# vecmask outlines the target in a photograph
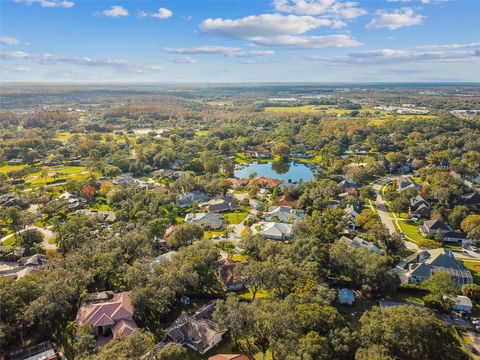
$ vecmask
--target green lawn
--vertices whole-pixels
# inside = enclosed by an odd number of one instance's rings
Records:
[[[15,244],[16,242],[16,238],[17,237],[13,236],[7,239],[8,240],[3,241],[1,245],[4,246],[10,246]]]
[[[430,248],[438,248],[439,244],[436,241],[424,238],[419,231],[418,226],[414,224],[410,224],[406,221],[398,221],[398,224],[402,233],[409,239],[414,242],[421,247],[432,249]]]
[[[220,230],[222,231],[205,231],[203,236],[204,236],[205,239],[211,239],[213,236],[218,235],[223,235],[227,232],[224,230]]]
[[[253,292],[251,288],[247,288],[249,289],[245,289],[239,292],[238,293],[241,298],[249,300],[253,299]],[[268,291],[260,289],[259,289],[256,294],[256,297],[254,298],[258,299],[267,298],[268,296]]]
[[[249,213],[247,212],[230,212],[232,213],[228,213],[224,214],[224,218],[227,223],[232,224],[239,224],[243,222],[247,217]]]
[[[235,255],[230,258],[230,259],[235,262],[242,262],[248,260],[248,257],[244,255]]]
[[[464,261],[463,263],[466,268],[469,269],[472,275],[474,283],[478,285],[480,285],[480,262],[468,261]]]
[[[289,113],[314,113],[320,111],[317,106],[313,105],[305,105],[303,106],[281,107],[282,106],[276,107],[266,107],[263,109],[267,112],[271,112],[276,113],[280,112]]]
[[[12,171],[18,171],[26,168],[28,166],[26,165],[3,165],[5,166],[0,166],[0,173],[8,173]]]

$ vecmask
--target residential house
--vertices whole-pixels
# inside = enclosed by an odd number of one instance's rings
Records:
[[[419,188],[419,185],[410,178],[411,177],[405,176],[401,176],[397,181],[397,191],[403,191],[410,188]]]
[[[298,201],[288,196],[285,195],[278,198],[273,205],[276,206],[286,206],[294,208],[297,208],[298,206]]]
[[[443,233],[443,242],[450,243],[458,244],[462,244],[466,242],[468,242],[466,233],[454,231],[451,231]]]
[[[186,223],[193,223],[198,224],[206,228],[212,229],[216,230],[222,228],[224,222],[223,215],[216,213],[190,213],[186,215],[185,220]]]
[[[464,194],[460,196],[460,204],[465,205],[471,208],[476,210],[479,209],[480,205],[480,194],[476,192],[469,192],[471,193]]]
[[[230,291],[228,292],[240,290],[244,287],[244,283],[234,276],[234,271],[237,265],[233,260],[225,259],[219,267],[218,272],[220,282],[225,291]]]
[[[473,305],[471,300],[469,297],[460,295],[452,296],[445,296],[444,294],[443,298],[452,300],[454,304],[452,309],[461,313],[468,314],[472,313]]]
[[[25,257],[21,257],[17,262],[19,266],[21,266],[33,268],[39,268],[41,269],[45,267],[47,263],[47,259],[45,255],[41,254],[33,254],[35,255]]]
[[[356,236],[352,239],[349,238],[345,236],[343,236],[339,239],[346,242],[353,247],[357,249],[361,248],[365,248],[371,252],[377,253],[378,255],[382,255],[383,251],[378,245],[358,236]]]
[[[355,296],[352,290],[345,288],[343,288],[338,291],[338,301],[340,304],[347,305],[353,305],[355,301]]]
[[[250,182],[249,186],[257,186],[260,188],[273,188],[279,186],[282,182],[281,180],[272,178],[262,177],[258,177]]]
[[[449,225],[442,220],[440,219],[436,219],[432,220],[428,220],[423,223],[424,224],[419,226],[419,229],[423,236],[432,235],[432,234],[441,233],[447,233],[452,231],[452,230]]]
[[[410,217],[420,219],[425,219],[429,217],[430,215],[430,203],[426,200],[420,195],[414,196],[411,200],[408,213]]]
[[[359,186],[355,183],[351,182],[347,180],[344,180],[337,184],[343,189],[343,191],[347,192],[349,188],[350,189],[358,189]]]
[[[229,178],[228,181],[230,182],[233,189],[238,189],[236,188],[242,187],[248,184],[248,179],[240,178]]]
[[[293,228],[291,224],[282,223],[276,222],[265,222],[260,225],[261,229],[259,232],[260,235],[268,239],[277,240],[288,240],[292,239],[294,235],[293,232]]]
[[[83,305],[79,308],[75,322],[79,326],[86,324],[90,324],[93,328],[94,334],[98,337],[107,337],[127,336],[138,328],[133,318],[133,307],[130,295],[128,292],[119,293],[107,292],[91,294],[84,300]]]
[[[237,210],[240,207],[237,203],[232,200],[228,198],[224,198],[226,199],[216,199],[210,200],[207,207],[207,211],[210,212],[225,212]]]
[[[213,300],[193,315],[189,315],[184,313],[179,316],[170,327],[165,330],[166,338],[171,341],[181,344],[199,352],[200,354],[204,354],[222,341],[223,336],[227,331],[227,329],[220,329],[216,323],[211,319],[211,315],[215,307],[216,300]]]
[[[177,201],[176,200],[177,205],[183,208],[190,206],[193,203],[203,203],[208,201],[212,198],[209,196],[204,194],[199,191],[193,191],[178,196]]]
[[[12,360],[56,360],[61,358],[57,356],[55,349],[49,341],[46,341],[24,349],[9,354],[5,359]],[[2,354],[0,358],[4,359]]]
[[[284,206],[277,206],[269,209],[269,212],[265,213],[263,217],[268,221],[273,222],[291,223],[303,220],[304,216],[304,211],[299,209],[293,209],[292,207]]]
[[[443,272],[449,273],[452,277],[453,281],[459,286],[473,283],[473,279],[469,270],[465,268],[461,262],[456,260],[452,252],[443,248],[438,249],[424,250],[419,254],[417,263],[410,264],[406,274],[409,279],[409,282],[417,284],[431,277],[434,273]]]

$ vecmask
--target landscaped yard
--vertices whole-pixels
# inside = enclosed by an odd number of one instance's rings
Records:
[[[3,165],[5,166],[0,166],[0,173],[8,173],[12,171],[18,171],[23,169],[27,167],[27,165]]]
[[[248,216],[248,212],[233,212],[229,213],[226,213],[224,216],[226,222],[230,224],[239,224],[243,222],[247,217]]]
[[[238,292],[239,296],[244,299],[249,299],[249,300],[253,299],[253,292],[251,288],[249,288],[242,291]],[[256,294],[256,299],[260,299],[268,297],[268,292],[264,290],[260,289],[259,289]]]
[[[474,283],[478,285],[480,285],[480,262],[468,261],[464,261],[463,263],[466,268],[469,269],[472,275]]]
[[[408,221],[403,221],[399,220],[398,225],[402,233],[410,240],[414,242],[419,246],[425,248],[431,249],[432,248],[438,248],[439,244],[436,241],[424,238],[421,234],[419,230],[417,225],[408,223]]]
[[[216,235],[219,236],[226,234],[226,231],[224,230],[220,230],[222,231],[205,231],[203,236],[204,236],[205,239],[210,239],[214,236]]]

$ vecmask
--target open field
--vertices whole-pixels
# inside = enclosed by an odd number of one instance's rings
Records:
[[[0,166],[0,173],[8,173],[14,171],[18,171],[26,168],[28,166],[26,165],[3,165],[5,166]]]

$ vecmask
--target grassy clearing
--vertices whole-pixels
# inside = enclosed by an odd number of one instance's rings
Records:
[[[2,246],[10,246],[15,244],[17,240],[15,236],[12,236],[1,243]]]
[[[230,258],[230,259],[235,262],[242,262],[248,260],[248,257],[244,255],[235,255]]]
[[[232,224],[239,224],[241,223],[247,218],[248,214],[247,212],[231,212],[233,213],[228,213],[224,214],[224,218],[227,223]]]
[[[266,107],[264,108],[265,112],[279,113],[315,113],[320,111],[322,109],[317,106],[313,105],[305,105],[303,106],[281,107]]]
[[[26,165],[5,165],[0,167],[0,173],[8,173],[14,171],[18,171],[26,168],[28,166]]]
[[[253,298],[253,292],[251,288],[248,288],[238,292],[239,296],[243,299],[252,300]],[[267,298],[269,294],[268,295],[268,291],[260,289],[259,289],[256,294],[256,297],[254,298],[258,299]]]
[[[466,268],[469,269],[472,275],[474,283],[478,285],[480,285],[480,262],[470,261],[464,261],[463,263]]]

